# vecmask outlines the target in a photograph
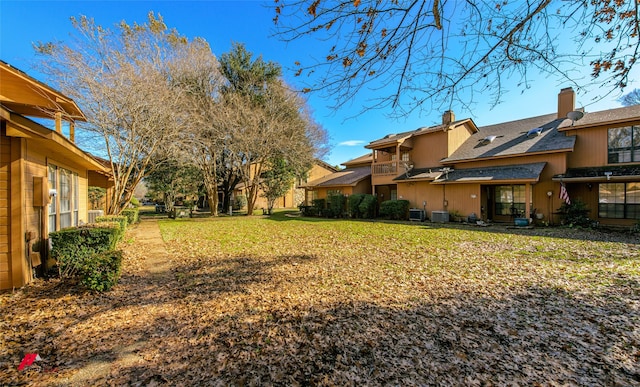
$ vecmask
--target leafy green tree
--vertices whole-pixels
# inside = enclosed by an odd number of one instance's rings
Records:
[[[286,159],[280,156],[270,159],[266,170],[262,175],[261,183],[260,181],[263,194],[261,195],[267,199],[268,214],[271,214],[275,201],[284,195],[291,188],[296,176],[296,170],[290,166]]]
[[[225,168],[233,169],[232,175],[239,177],[244,186],[247,203],[248,214],[252,214],[258,194],[263,173],[269,169],[270,160],[278,156],[284,158],[290,167],[298,171],[304,171],[312,165],[314,155],[326,144],[326,132],[311,118],[304,100],[279,79],[280,66],[271,62],[264,62],[261,57],[256,58],[240,44],[235,44],[231,52],[220,57],[221,72],[229,82],[222,90],[220,99],[217,125],[224,128],[225,135],[224,140]]]
[[[178,197],[188,198],[193,197],[197,198],[200,192],[199,189],[202,183],[202,172],[197,166],[186,164],[181,164],[174,160],[170,160],[162,163],[159,167],[154,170],[144,179],[150,191],[154,194],[160,194],[163,198],[167,211],[172,211],[174,208],[174,203]]]

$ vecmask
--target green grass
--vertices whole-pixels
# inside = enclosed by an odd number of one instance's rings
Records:
[[[335,282],[350,284],[348,291],[365,294],[392,286],[396,291],[411,292],[403,287],[426,276],[438,280],[457,280],[469,286],[558,286],[570,290],[610,284],[609,278],[622,276],[637,277],[640,273],[638,244],[591,240],[582,232],[567,230],[530,232],[492,232],[486,229],[378,222],[333,220],[317,218],[291,218],[284,215],[291,212],[279,212],[269,218],[241,217],[216,219],[200,222],[161,222],[165,240],[178,246],[186,245],[196,249],[199,256],[214,260],[232,256],[245,256],[258,260],[271,261],[292,256],[305,256],[314,258],[310,270],[331,271],[333,277],[339,276],[346,277]],[[361,275],[370,280],[352,280]],[[370,289],[374,283],[381,285],[376,289]]]

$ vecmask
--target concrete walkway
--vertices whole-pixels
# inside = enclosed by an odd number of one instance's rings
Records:
[[[149,272],[155,275],[165,274],[169,274],[171,265],[165,243],[161,235],[158,223],[158,219],[150,218],[152,219],[142,219],[140,223],[128,231],[127,235],[135,239],[136,248],[144,251],[145,265]]]

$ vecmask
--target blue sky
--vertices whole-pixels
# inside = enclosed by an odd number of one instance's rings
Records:
[[[121,20],[144,23],[150,10],[162,15],[166,24],[190,38],[201,37],[207,40],[217,56],[230,50],[232,42],[244,43],[249,51],[282,65],[285,80],[295,86],[297,81],[291,69],[296,60],[303,60],[323,53],[313,51],[320,43],[308,40],[287,44],[273,37],[273,11],[267,7],[272,2],[244,0],[229,1],[215,0],[185,1],[62,1],[0,0],[0,59],[47,83],[47,79],[31,69],[37,59],[31,44],[38,41],[67,40],[73,29],[69,20],[71,16],[85,15],[94,18],[98,24],[110,27]],[[378,110],[360,113],[367,96],[362,94],[338,111],[331,110],[332,100],[325,96],[311,94],[307,98],[316,119],[329,133],[332,150],[325,160],[334,165],[366,153],[365,144],[385,135],[440,123],[442,112],[415,113],[401,119],[388,118],[388,111]],[[489,103],[476,94],[472,112],[452,106],[457,118],[471,117],[480,126],[554,112],[557,107],[557,94],[564,85],[551,78],[542,76],[535,79],[524,94],[514,84],[503,98],[504,102],[492,109]],[[621,106],[615,99],[620,95],[613,95],[601,101],[593,103],[594,93],[578,95],[576,106],[585,106],[589,112]],[[633,82],[626,91],[639,86]]]

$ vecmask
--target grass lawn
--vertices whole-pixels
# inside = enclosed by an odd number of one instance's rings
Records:
[[[4,350],[0,354],[0,370],[17,382],[27,374],[16,374],[18,349],[35,352],[40,344],[43,357],[55,358],[59,371],[30,373],[39,383],[55,385],[93,358],[115,363],[114,352],[137,357],[135,362],[110,367],[108,374],[90,379],[91,384],[229,385],[640,385],[640,243],[638,236],[562,229],[511,230],[496,226],[487,228],[294,218],[279,214],[269,217],[224,217],[216,219],[160,220],[160,229],[169,251],[170,267],[166,273],[150,277],[144,265],[144,252],[131,237],[125,245],[126,261],[121,283],[110,293],[96,295],[53,281],[27,287],[22,293],[0,296]]]

